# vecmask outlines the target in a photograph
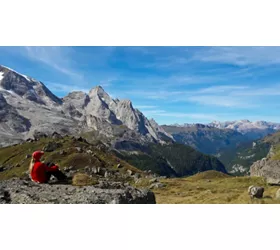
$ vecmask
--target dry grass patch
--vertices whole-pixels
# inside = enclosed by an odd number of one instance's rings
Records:
[[[72,181],[72,185],[77,186],[85,186],[94,185],[98,183],[97,180],[94,179],[88,175],[83,173],[78,173],[74,175]]]
[[[280,201],[275,199],[275,193],[280,187],[267,185],[263,178],[257,177],[236,177],[222,176],[213,178],[213,173],[207,174],[208,171],[203,174],[203,178],[198,178],[201,174],[185,178],[175,178],[162,180],[167,186],[162,189],[157,189],[153,190],[156,196],[157,203],[166,204],[278,204]],[[253,199],[252,201],[247,192],[250,185],[262,186],[265,188],[264,197],[261,199]]]

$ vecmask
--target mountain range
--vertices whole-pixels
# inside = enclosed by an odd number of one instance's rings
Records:
[[[134,108],[130,100],[112,99],[101,86],[96,86],[87,93],[78,91],[72,92],[63,98],[58,98],[40,81],[21,74],[9,68],[1,66],[0,71],[0,134],[1,138],[0,146],[4,147],[9,145],[23,143],[27,140],[37,139],[40,134],[49,137],[56,132],[62,136],[72,135],[76,137],[82,136],[91,144],[101,143],[106,146],[108,152],[112,152],[120,158],[140,169],[167,176],[184,176],[207,170],[215,170],[226,172],[222,163],[213,156],[206,155],[188,146],[176,143],[172,135],[167,132],[152,119],[147,119],[139,110]],[[4,163],[10,159],[3,159]]]
[[[134,108],[130,100],[124,100],[112,99],[104,90],[100,85],[92,89],[89,93],[77,92],[72,92],[63,98],[59,98],[52,93],[43,83],[32,78],[21,74],[7,67],[0,66],[0,133],[1,139],[0,146],[4,146],[24,140],[31,137],[38,132],[50,134],[55,131],[62,134],[77,134],[95,130],[100,137],[110,138],[110,141],[116,143],[115,138],[115,133],[118,133],[118,140],[122,139],[117,130],[120,129],[126,131],[123,140],[129,140],[146,143],[147,142],[155,142],[164,143],[163,137],[172,140],[172,136],[162,130],[154,120],[150,121],[138,110]]]

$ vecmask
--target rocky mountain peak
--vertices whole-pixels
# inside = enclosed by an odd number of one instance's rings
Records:
[[[0,66],[0,91],[5,91],[6,95],[8,93],[12,95],[16,95],[21,98],[43,105],[59,105],[62,103],[60,99],[50,92],[44,84],[32,78],[19,73],[9,68],[4,66]]]

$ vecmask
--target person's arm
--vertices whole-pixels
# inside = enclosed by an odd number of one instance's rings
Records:
[[[48,173],[49,172],[57,171],[59,168],[57,165],[47,166],[45,163],[44,165],[45,169]]]

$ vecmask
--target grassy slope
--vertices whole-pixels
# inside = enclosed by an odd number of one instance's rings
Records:
[[[160,181],[168,186],[161,189],[154,189],[157,203],[162,204],[239,204],[269,204],[280,203],[280,201],[275,199],[275,194],[279,187],[275,186],[268,186],[262,178],[254,177],[231,177],[215,171],[208,171],[186,178],[173,178],[162,180]],[[253,199],[252,201],[247,192],[249,185],[260,185],[265,188],[264,197],[261,199]]]
[[[121,163],[123,167],[123,172],[126,169],[130,169],[136,172],[141,172],[126,162],[121,160],[111,153],[107,151],[104,152],[91,145],[78,141],[74,140],[70,137],[65,137],[55,141],[62,144],[62,146],[56,150],[52,152],[45,152],[44,159],[45,163],[46,162],[50,161],[58,164],[61,168],[66,167],[72,166],[76,169],[82,169],[87,166],[92,166],[110,168],[115,169],[118,163]],[[42,150],[47,143],[55,140],[48,138],[44,138],[39,141],[31,143],[25,143],[21,145],[12,146],[4,148],[0,148],[0,165],[9,166],[16,166],[17,163],[21,166],[17,167],[14,167],[9,170],[0,173],[0,180],[8,179],[14,177],[21,177],[28,169],[31,158],[25,159],[25,156],[37,150]],[[95,155],[83,153],[78,153],[76,147],[92,150]],[[60,155],[60,150],[63,150],[67,153],[64,155]]]

